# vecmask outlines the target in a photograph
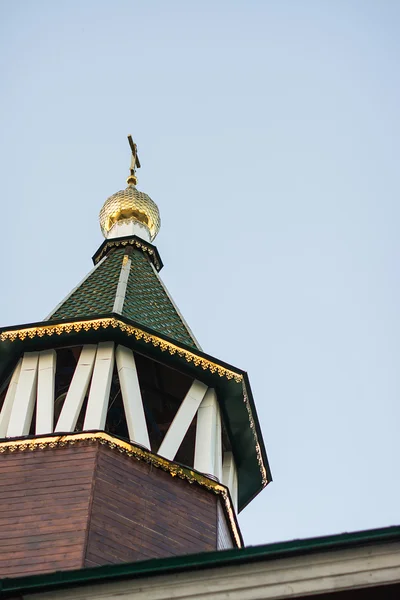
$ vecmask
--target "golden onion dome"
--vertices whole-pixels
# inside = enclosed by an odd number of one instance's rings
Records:
[[[137,182],[136,169],[141,167],[137,151],[137,146],[133,141],[131,135],[127,135],[132,154],[131,159],[130,175],[127,179],[128,186],[125,190],[121,190],[109,197],[105,202],[100,212],[99,216],[100,224],[104,237],[118,237],[127,226],[133,224],[134,230],[138,228],[135,224],[139,225],[139,235],[141,235],[140,229],[144,227],[147,230],[150,240],[153,241],[160,229],[161,222],[158,207],[148,195],[136,189]],[[111,231],[115,226],[115,230]]]
[[[149,232],[151,241],[153,241],[160,229],[161,222],[158,207],[148,195],[138,190],[133,183],[130,183],[125,190],[121,190],[109,197],[105,202],[99,214],[100,225],[104,236],[107,237],[109,232],[116,223],[122,223],[137,222],[146,227]]]

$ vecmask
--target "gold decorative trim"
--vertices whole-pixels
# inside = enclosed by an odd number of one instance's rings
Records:
[[[221,484],[195,471],[177,464],[137,446],[114,437],[104,432],[94,432],[92,433],[84,433],[15,440],[0,442],[0,453],[7,453],[51,449],[73,445],[82,442],[93,443],[97,442],[112,449],[116,449],[130,457],[146,462],[169,473],[172,477],[176,476],[192,484],[194,483],[222,497],[225,511],[237,546],[242,547],[241,538],[235,514],[227,488]]]
[[[192,362],[196,367],[199,366],[204,370],[208,370],[212,373],[216,373],[221,377],[225,377],[229,380],[233,379],[235,382],[239,383],[244,379],[241,374],[226,368],[168,341],[114,318],[104,318],[100,319],[61,323],[53,325],[43,325],[16,330],[11,330],[5,331],[0,334],[0,342],[8,341],[13,342],[18,339],[22,340],[29,338],[66,334],[73,332],[88,331],[92,329],[97,330],[101,328],[106,329],[110,327],[114,329],[118,329],[128,335],[132,335],[138,340],[142,340],[146,343],[151,343],[154,347],[158,347],[162,352],[167,351],[172,355],[176,354],[184,358],[188,363]]]
[[[124,247],[128,245],[133,246],[148,254],[151,258],[157,270],[161,270],[161,265],[153,249],[148,247],[145,243],[142,243],[137,240],[133,239],[129,239],[125,240],[108,240],[99,254],[95,256],[94,263],[97,264],[111,247]]]
[[[242,385],[244,402],[247,410],[249,419],[250,427],[252,431],[255,443],[257,459],[261,474],[263,487],[265,487],[268,483],[267,475],[263,460],[261,449],[258,439],[255,424],[250,405],[248,398],[247,391],[245,385],[244,380],[242,380]]]

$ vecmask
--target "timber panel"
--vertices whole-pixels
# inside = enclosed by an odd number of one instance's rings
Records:
[[[88,520],[91,491],[97,450],[96,446],[76,446],[70,447],[0,454],[0,576],[9,577],[48,572],[57,570],[78,568],[82,566]]]
[[[116,563],[215,550],[217,549],[217,497],[208,491],[145,463],[116,452],[105,446],[100,446],[97,464],[91,516],[85,561],[85,567],[108,563]]]
[[[45,447],[29,450],[0,453],[0,577],[13,577],[113,563],[119,563],[215,550],[229,545],[229,528],[219,503],[221,499],[215,493],[154,466],[99,443],[78,442],[71,446]]]

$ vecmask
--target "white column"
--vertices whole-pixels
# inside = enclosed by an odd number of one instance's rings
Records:
[[[170,460],[173,460],[196,413],[207,391],[207,386],[198,380],[194,380],[192,385],[179,408],[177,413],[166,434],[157,453]]]
[[[98,346],[88,401],[83,429],[86,430],[96,429],[103,430],[105,427],[112,377],[114,364],[114,342],[100,342]]]
[[[75,428],[90,381],[92,374],[97,349],[97,345],[85,345],[82,349],[61,411],[55,430],[55,432],[73,432]]]
[[[22,363],[22,359],[20,359],[15,368],[12,375],[7,391],[0,415],[0,438],[6,437],[7,430],[11,413],[12,408],[14,401],[21,368]]]
[[[117,287],[116,294],[112,312],[118,313],[122,313],[126,293],[127,285],[128,281],[130,272],[131,262],[127,255],[124,255],[121,268],[119,279]]]
[[[9,423],[7,430],[7,437],[14,437],[28,435],[29,433],[36,398],[37,382],[38,352],[26,352],[23,357],[19,379],[17,384],[15,396],[11,412]]]
[[[46,350],[39,353],[38,373],[37,392],[36,415],[36,434],[52,433],[54,426],[54,389],[56,366],[56,354],[55,350]]]
[[[134,356],[132,350],[120,345],[116,349],[116,361],[122,396],[129,435],[131,441],[138,443],[150,450],[150,443],[145,416]]]
[[[217,398],[215,390],[210,388],[207,392],[198,410],[197,415],[196,437],[195,444],[194,468],[202,473],[214,475],[220,478],[222,465],[216,464],[217,460],[220,464],[222,460],[221,451],[221,429],[219,409]]]
[[[237,471],[236,466],[232,452],[225,452],[223,459],[223,468],[222,481],[225,486],[229,489],[235,511],[237,512],[238,502],[238,486]]]

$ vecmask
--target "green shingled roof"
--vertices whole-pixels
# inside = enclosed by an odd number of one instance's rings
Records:
[[[128,248],[131,264],[122,311],[122,315],[171,338],[184,343],[193,347],[198,347],[170,299],[146,255],[138,249]],[[72,319],[113,312],[114,305],[123,259],[128,250],[120,248],[109,253],[97,268],[56,310],[49,318],[54,319]]]
[[[112,312],[114,304],[122,261],[125,249],[118,249],[107,256],[100,265],[58,308],[51,316],[52,319],[71,319],[84,316],[88,316]]]

